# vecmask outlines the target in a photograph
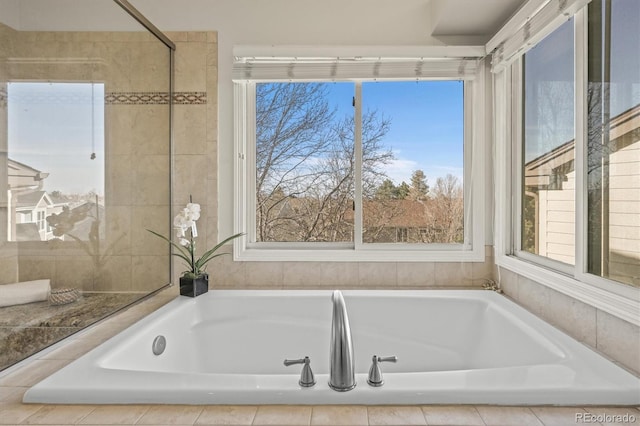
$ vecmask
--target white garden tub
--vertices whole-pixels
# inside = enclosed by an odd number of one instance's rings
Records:
[[[213,291],[196,298],[179,297],[27,391],[23,401],[36,403],[295,404],[556,404],[560,405],[597,404],[640,405],[640,380],[498,294],[490,291],[429,290],[425,291],[343,291],[352,328],[357,386],[349,392],[335,392],[328,387],[330,332],[332,305],[330,291]],[[373,354],[398,357],[397,364],[381,363],[385,381],[383,387],[370,387],[366,380]],[[283,359],[310,357],[317,384],[309,389],[298,386],[301,365],[284,367]],[[151,343],[159,335],[166,337],[166,351],[154,356]]]

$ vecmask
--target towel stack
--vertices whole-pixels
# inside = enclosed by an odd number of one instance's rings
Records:
[[[29,303],[47,300],[51,290],[49,279],[44,279],[38,280],[10,284],[0,285],[0,307],[4,307]]]

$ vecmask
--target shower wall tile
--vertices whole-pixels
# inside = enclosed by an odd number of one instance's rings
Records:
[[[547,312],[546,311],[549,304],[550,297],[548,288],[537,283],[523,276],[518,276],[518,297],[517,301],[531,312],[539,316],[545,317]]]
[[[207,137],[208,133],[207,124],[209,122],[208,117],[207,105],[174,105],[174,153],[177,155],[187,154],[198,155],[205,155],[207,151]]]
[[[152,256],[144,255],[137,255],[131,256],[131,282],[132,280],[131,290],[146,292],[150,292],[156,290],[161,285],[166,283],[169,272],[169,268],[170,256],[167,254],[163,256],[154,255]],[[165,254],[168,253],[168,248],[165,248]]]
[[[207,163],[206,157],[198,155],[176,155],[174,159],[174,182],[173,195],[176,204],[184,206],[191,195],[194,202],[202,204],[207,198],[208,185],[207,184],[207,168],[216,166]]]
[[[0,256],[0,270],[3,272],[0,275],[0,284],[9,284],[14,283],[19,281],[18,276],[18,256],[13,254],[5,257],[5,255]]]
[[[147,230],[151,230],[167,237],[169,237],[173,230],[169,228],[167,219],[170,215],[169,206],[165,205],[158,206],[134,206],[129,209],[131,225],[123,229],[130,230],[131,246],[131,253],[137,255],[151,255],[162,256],[166,254],[168,249],[168,243]]]
[[[179,45],[175,52],[175,73],[176,77],[174,90],[179,91],[205,91],[207,88],[207,58],[206,54],[207,50],[206,42],[188,42]]]
[[[131,123],[129,129],[129,138],[131,141],[131,154],[136,158],[147,155],[169,155],[171,151],[167,142],[167,137],[170,133],[169,116],[169,105],[118,105],[117,107],[122,109],[119,115],[129,115],[131,118]]]
[[[108,177],[105,181],[105,193],[110,195],[105,198],[105,204],[108,208],[111,206],[131,206],[133,203],[133,171],[132,166],[133,162],[130,155],[112,155],[108,167]]]
[[[55,268],[56,274],[51,282],[52,288],[76,288],[88,291],[94,290],[94,261],[90,255],[78,255],[76,256],[55,256]],[[68,272],[73,270],[73,275]]]
[[[136,161],[132,162],[132,187],[133,205],[155,206],[160,205],[166,205],[170,197],[170,190],[168,186],[163,183],[169,183],[170,167],[170,160],[169,155],[145,155],[136,157]]]
[[[19,278],[20,281],[28,281],[40,279],[52,279],[51,286],[55,288],[56,266],[56,259],[54,255],[46,256],[30,256],[21,254],[18,258]]]

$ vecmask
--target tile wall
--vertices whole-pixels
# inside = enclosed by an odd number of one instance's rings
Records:
[[[503,268],[500,268],[500,281],[505,294],[541,318],[565,332],[577,340],[593,348],[620,365],[640,375],[640,327],[639,327],[561,293],[525,277],[521,276]]]
[[[68,240],[61,244],[37,242],[7,242],[5,229],[0,258],[3,283],[49,278],[53,287],[76,287],[86,291],[151,291],[169,282],[167,245],[144,229],[149,228],[168,235],[170,209],[169,80],[170,76],[169,49],[149,34],[142,32],[30,32],[16,31],[0,24],[0,91],[0,119],[6,120],[6,81],[100,82],[105,84],[105,153],[98,153],[97,161],[103,161],[105,172],[105,209],[100,218],[105,228],[100,247],[100,256]],[[0,132],[1,158],[6,165],[7,151],[6,132]],[[2,223],[6,223],[7,208],[5,199],[0,208],[3,214]],[[88,235],[78,235],[82,240],[89,241]],[[0,178],[7,180],[6,167]]]

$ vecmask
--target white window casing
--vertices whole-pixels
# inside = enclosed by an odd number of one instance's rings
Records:
[[[590,2],[590,0],[529,0],[487,44],[487,52],[492,54],[492,72],[499,72],[503,70],[570,18],[582,8]]]
[[[580,201],[586,200],[586,180],[584,143],[586,136],[586,103],[587,25],[585,0],[549,1],[532,0],[525,4],[509,23],[487,44],[487,51],[494,51],[492,65],[494,88],[494,123],[495,217],[494,222],[495,260],[497,265],[640,327],[640,289],[587,273],[585,264],[586,252],[586,204]],[[521,66],[519,60],[526,51],[572,16],[575,16],[575,78],[576,198],[576,218],[575,267],[558,267],[557,262],[548,261],[539,256],[519,252],[519,210],[520,174],[518,156],[522,134],[522,117]],[[547,10],[544,15],[531,14],[530,34],[526,41],[522,32],[525,19],[533,10],[542,11],[546,6]],[[549,7],[558,10],[561,5],[565,12],[553,19]],[[546,18],[546,26],[534,19]],[[533,31],[536,27],[540,31],[534,36]],[[503,51],[499,52],[498,44],[503,46]]]
[[[485,134],[484,95],[485,63],[479,58],[422,58],[367,58],[363,57],[345,58],[290,57],[279,59],[271,57],[247,56],[237,57],[233,72],[234,80],[235,171],[234,176],[234,230],[247,233],[234,241],[234,259],[242,261],[398,261],[409,262],[432,261],[439,262],[484,261],[485,257],[485,216],[484,194]],[[464,138],[465,244],[363,244],[357,228],[362,228],[361,207],[356,202],[355,227],[355,241],[351,243],[278,243],[256,242],[255,217],[255,92],[256,82],[269,81],[351,81],[355,83],[356,97],[362,81],[423,80],[464,80]],[[356,163],[361,162],[360,156],[356,155]]]

